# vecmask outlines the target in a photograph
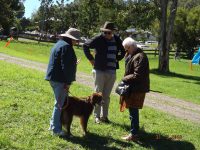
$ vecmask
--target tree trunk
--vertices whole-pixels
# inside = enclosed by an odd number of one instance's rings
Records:
[[[177,8],[178,0],[173,0],[172,5],[171,3],[170,14],[168,25],[167,40],[167,51],[170,51],[170,45],[173,38],[173,35],[174,23],[176,15]]]
[[[161,8],[161,14],[160,27],[161,33],[160,37],[159,50],[159,71],[164,72],[169,72],[169,51],[167,49],[167,40],[166,42],[167,36],[166,28],[167,26],[167,10],[168,0],[160,0]]]

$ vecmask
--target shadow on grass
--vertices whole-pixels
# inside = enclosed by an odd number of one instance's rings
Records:
[[[195,84],[200,85],[200,81],[196,81],[198,82],[193,82]],[[192,83],[188,81],[187,81],[182,81],[186,83]]]
[[[197,76],[185,75],[177,73],[171,72],[163,74],[158,71],[158,69],[152,69],[151,68],[150,73],[157,75],[159,75],[163,77],[175,77],[185,79],[197,81],[197,82],[200,81],[200,77]]]
[[[139,132],[139,139],[136,141],[134,142],[136,143],[142,147],[147,148],[153,149],[156,150],[175,150],[180,149],[195,150],[195,148],[193,144],[187,141],[183,141],[182,136],[183,135],[174,135],[166,136],[161,134],[155,133],[150,133],[145,131],[144,128],[141,128]],[[122,128],[126,131],[129,132],[130,130],[130,126],[120,124],[112,122],[113,126],[118,126]]]
[[[166,150],[184,149],[191,150],[195,150],[195,148],[193,144],[187,141],[182,141],[182,135],[174,135],[166,136],[159,134],[153,133],[149,133],[143,130],[141,131],[140,132],[140,137],[139,139],[136,143],[143,147],[148,148],[153,148],[155,150],[161,150],[159,149]]]
[[[150,89],[151,92],[162,93],[163,93],[163,92],[155,90]]]
[[[99,134],[91,133],[87,133],[89,134],[85,137],[76,137],[66,138],[65,140],[72,142],[74,144],[78,144],[87,149],[96,150],[120,150],[125,147],[132,147],[132,144],[124,141],[117,140],[113,138],[108,136],[108,137],[97,135]],[[112,142],[112,146],[108,146],[111,144]],[[114,142],[114,146],[113,144]]]

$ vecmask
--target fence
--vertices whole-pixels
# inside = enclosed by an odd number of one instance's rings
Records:
[[[176,58],[174,57],[178,58],[182,57],[180,58],[186,58],[187,56],[186,52],[179,52],[177,53],[176,51],[172,50],[169,52],[169,56],[172,57]],[[153,49],[151,50],[142,50],[148,55],[154,55],[154,57],[158,56],[159,54],[159,50],[157,49]]]

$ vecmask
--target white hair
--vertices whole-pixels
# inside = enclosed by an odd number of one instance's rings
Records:
[[[128,37],[125,39],[124,40],[122,44],[125,48],[125,46],[130,46],[137,47],[135,40],[130,37]]]

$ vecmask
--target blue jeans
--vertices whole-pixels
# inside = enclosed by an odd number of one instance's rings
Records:
[[[55,100],[52,116],[50,123],[50,130],[53,130],[54,133],[58,133],[62,131],[62,127],[60,117],[61,119],[61,110],[63,105],[65,101],[66,96],[68,96],[67,92],[64,88],[64,83],[57,82],[53,81],[50,81],[50,84],[53,90],[54,94]]]
[[[131,134],[134,135],[138,134],[139,128],[139,109],[135,108],[129,108],[130,119],[131,123]]]

